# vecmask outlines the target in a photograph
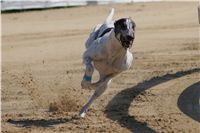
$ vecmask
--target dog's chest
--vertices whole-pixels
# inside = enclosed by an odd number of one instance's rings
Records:
[[[94,63],[95,67],[100,73],[104,73],[105,75],[117,72],[121,72],[125,70],[129,69],[132,63],[133,58],[132,54],[128,51],[122,56],[119,52],[118,55],[113,54],[106,60],[95,61]]]

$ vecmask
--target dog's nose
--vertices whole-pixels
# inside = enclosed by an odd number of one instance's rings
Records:
[[[129,35],[126,36],[126,37],[128,41],[131,41],[135,38],[133,36]]]

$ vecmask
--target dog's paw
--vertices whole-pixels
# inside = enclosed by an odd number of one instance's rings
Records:
[[[86,107],[84,105],[83,109],[82,107],[79,113],[79,117],[84,118],[86,114]]]
[[[81,83],[82,90],[83,89],[91,89],[91,81],[87,81],[83,79]]]
[[[84,118],[86,114],[85,112],[84,112],[78,115],[82,118]]]

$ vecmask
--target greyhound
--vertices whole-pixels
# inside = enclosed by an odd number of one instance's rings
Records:
[[[122,18],[116,21],[112,21],[114,13],[114,9],[113,7],[110,13],[106,20],[102,24],[98,24],[90,35],[88,39],[85,44],[86,50],[83,55],[83,63],[85,64],[86,68],[81,84],[82,88],[87,89],[95,89],[94,93],[84,106],[80,109],[79,116],[84,118],[87,110],[94,100],[98,98],[106,89],[111,82],[112,78],[116,76],[122,72],[129,69],[132,64],[133,56],[131,52],[129,51],[132,46],[133,42],[135,38],[135,28],[136,26],[134,21],[130,18]],[[100,78],[98,82],[92,83],[92,75],[94,71],[94,67],[99,73]]]

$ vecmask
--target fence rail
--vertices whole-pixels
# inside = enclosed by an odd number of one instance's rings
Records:
[[[115,3],[127,3],[136,2],[153,1],[161,1],[159,0],[1,0],[1,11],[14,10],[18,10],[35,9],[51,8],[54,7],[63,7],[78,6],[93,5],[97,5]]]

